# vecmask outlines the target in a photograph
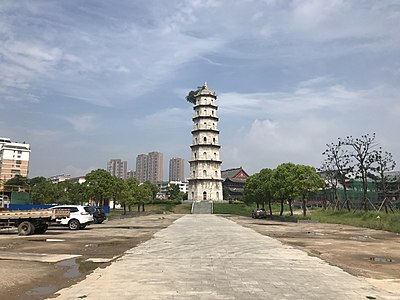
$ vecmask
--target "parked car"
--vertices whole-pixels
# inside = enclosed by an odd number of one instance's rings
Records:
[[[94,222],[94,220],[92,210],[90,206],[74,205],[58,205],[51,208],[58,208],[69,209],[70,211],[70,216],[69,218],[57,219],[56,221],[60,224],[66,226],[71,230],[74,230],[83,229],[88,225]]]
[[[266,218],[267,215],[265,209],[263,208],[256,208],[252,213],[252,218],[258,219],[259,218]]]
[[[100,224],[104,221],[106,220],[106,216],[105,212],[103,208],[98,206],[90,206],[91,212],[93,215],[95,225],[96,224]]]

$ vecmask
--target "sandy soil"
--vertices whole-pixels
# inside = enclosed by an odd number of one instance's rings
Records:
[[[153,215],[122,219],[115,219],[102,224],[89,226],[84,230],[74,232],[62,227],[52,227],[44,234],[25,237],[18,236],[14,230],[0,232],[0,257],[18,255],[16,259],[0,259],[0,289],[2,293],[1,299],[15,300],[42,299],[52,296],[54,292],[81,280],[98,267],[102,268],[108,265],[127,250],[151,238],[155,232],[168,226],[182,215],[174,214]],[[264,235],[268,235],[302,250],[307,251],[310,255],[317,256],[331,264],[339,267],[354,275],[367,277],[370,282],[381,288],[391,291],[400,291],[400,235],[386,232],[340,225],[313,223],[287,223],[263,220],[256,220],[246,217],[228,216],[226,217],[244,226],[249,227]],[[79,257],[56,262],[50,262],[30,261],[29,253],[40,254],[52,254],[56,257],[61,254],[80,255]],[[95,262],[89,260],[95,258]]]

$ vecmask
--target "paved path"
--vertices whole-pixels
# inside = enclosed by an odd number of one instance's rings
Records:
[[[373,287],[363,279],[355,277],[314,257],[310,257],[304,252],[285,245],[274,239],[267,237],[224,218],[213,215],[185,215],[167,228],[160,231],[150,240],[126,252],[124,256],[105,269],[98,269],[84,280],[69,288],[61,290],[58,299],[147,299],[271,299],[400,299],[400,294],[396,296]]]

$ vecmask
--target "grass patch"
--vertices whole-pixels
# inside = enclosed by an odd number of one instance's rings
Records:
[[[126,215],[130,215],[135,216],[149,214],[163,214],[164,212],[168,213],[187,214],[191,212],[191,204],[184,204],[167,203],[145,204],[145,212],[137,212],[137,205],[131,206],[131,213],[127,208]],[[114,209],[116,210],[111,209],[110,213],[106,216],[119,216],[124,215],[123,209]]]
[[[214,214],[229,214],[243,216],[247,216],[251,217],[253,211],[257,206],[255,203],[251,204],[239,203],[241,202],[235,203],[223,203],[215,202],[214,205],[214,209],[213,207]],[[278,204],[273,204],[272,207],[273,215],[279,215],[280,211],[280,205]],[[289,209],[287,205],[284,205],[284,215],[288,214]],[[265,205],[265,209],[268,214],[269,210],[268,205]]]
[[[250,206],[243,203],[221,203],[215,202],[213,205],[213,213],[216,214],[228,214],[244,216],[251,216],[253,209],[257,206]]]
[[[400,233],[400,212],[391,213],[387,214],[383,212],[371,211],[366,212],[364,211],[352,211],[354,212],[339,211],[325,210],[321,208],[309,209],[305,218],[299,210],[297,215],[296,211],[294,216],[289,216],[289,210],[287,205],[285,205],[283,217],[295,218],[301,220],[314,220],[325,223],[341,224],[387,231],[398,233]],[[228,214],[251,217],[252,212],[256,205],[256,204],[249,205],[242,203],[214,203],[214,214]],[[274,216],[279,216],[280,210],[280,204],[273,204],[272,208]],[[265,207],[268,213],[268,206]]]
[[[357,211],[351,212],[339,211],[335,211],[319,209],[315,209],[309,211],[311,219],[316,220],[327,223],[341,224],[374,229],[380,230],[384,230],[393,232],[400,233],[400,212],[391,213],[387,214],[383,212],[371,211]]]

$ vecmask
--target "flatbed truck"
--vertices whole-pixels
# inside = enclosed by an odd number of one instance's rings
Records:
[[[17,227],[18,229],[18,235],[24,236],[34,234],[41,234],[45,233],[48,228],[49,223],[56,222],[56,219],[68,218],[70,215],[70,211],[63,209],[55,209],[49,208],[51,209],[25,210],[13,210],[15,211],[1,210],[0,213],[0,229],[6,228]]]

